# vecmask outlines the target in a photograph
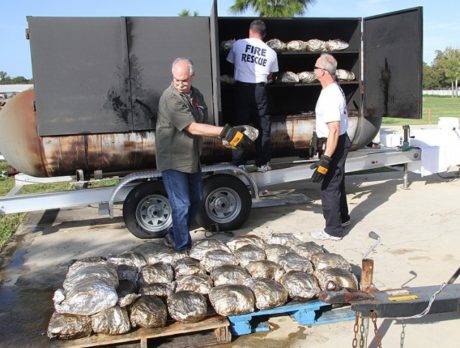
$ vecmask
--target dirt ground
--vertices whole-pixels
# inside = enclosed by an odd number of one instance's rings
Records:
[[[448,280],[460,264],[460,179],[444,179],[436,175],[423,178],[412,173],[409,177],[411,184],[408,190],[402,189],[402,171],[347,176],[348,200],[351,212],[352,224],[347,230],[349,234],[340,242],[326,241],[322,243],[329,251],[339,253],[356,266],[360,266],[363,255],[377,242],[367,236],[371,230],[379,234],[381,242],[369,256],[375,262],[374,279],[375,286],[382,290],[394,288],[439,285]],[[29,214],[25,222],[0,256],[0,347],[44,347],[48,345],[46,330],[52,311],[52,294],[64,281],[67,263],[72,259],[93,256],[106,256],[120,253],[144,242],[131,235],[124,226],[119,206],[115,219],[97,216],[97,207],[82,208]],[[273,195],[303,193],[312,199],[307,202],[276,207],[253,209],[244,227],[233,232],[234,236],[250,232],[266,238],[273,232],[289,232],[304,241],[310,240],[309,232],[323,228],[318,186],[308,181],[274,188],[269,193]],[[354,321],[308,327],[302,326],[286,315],[270,319],[271,331],[238,337],[225,347],[337,347],[352,346]],[[420,319],[401,321],[378,318],[377,323],[384,347],[459,347],[460,312],[444,314],[429,315]],[[192,232],[194,239],[205,238],[205,233],[201,228]],[[215,238],[227,241],[232,237],[228,234],[214,234]],[[375,347],[372,322],[368,342]]]

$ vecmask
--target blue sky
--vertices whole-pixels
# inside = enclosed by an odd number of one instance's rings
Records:
[[[3,0],[0,6],[1,13],[0,30],[0,71],[5,71],[10,76],[24,76],[28,78],[32,77],[29,43],[25,38],[25,29],[27,25],[26,16],[175,16],[183,9],[197,11],[199,15],[206,16],[210,14],[212,0],[77,0]],[[447,47],[460,48],[460,0],[421,0],[417,1],[407,0],[316,0],[315,4],[308,9],[304,16],[309,17],[366,17],[413,7],[422,6],[424,23],[423,60],[429,64],[434,60],[436,50],[443,50]],[[233,16],[228,9],[235,2],[232,0],[218,0],[218,10],[220,16]],[[255,13],[247,12],[242,16],[253,16]]]

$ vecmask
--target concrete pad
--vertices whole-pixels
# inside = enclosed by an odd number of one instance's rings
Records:
[[[422,178],[416,175],[408,176],[411,183],[409,190],[402,189],[402,171],[394,171],[372,174],[347,176],[347,191],[352,223],[347,229],[348,234],[341,242],[325,241],[321,243],[330,251],[341,254],[358,269],[362,258],[376,242],[367,235],[374,230],[380,237],[381,243],[367,256],[374,260],[374,284],[381,290],[410,286],[442,285],[460,265],[460,179],[444,179],[438,176]],[[20,346],[27,347],[47,346],[46,328],[53,309],[51,298],[64,279],[67,265],[72,259],[117,254],[145,242],[131,235],[124,225],[119,205],[114,219],[98,216],[97,207],[93,207],[29,214],[13,240],[0,255],[0,347]],[[195,240],[211,235],[226,242],[235,236],[251,232],[267,239],[271,232],[290,232],[303,241],[311,240],[309,233],[324,228],[318,185],[310,182],[301,182],[272,188],[270,194],[304,194],[312,199],[307,202],[295,202],[283,206],[254,209],[243,228],[227,233],[213,234],[198,228],[191,233]],[[352,346],[354,321],[310,327],[301,326],[287,316],[280,316],[269,319],[272,330],[267,333],[258,333],[240,337],[224,347],[333,347]],[[378,318],[377,323],[384,347],[457,347],[459,338],[460,313],[431,315],[415,320],[401,321]],[[371,347],[375,347],[372,321],[368,341]]]

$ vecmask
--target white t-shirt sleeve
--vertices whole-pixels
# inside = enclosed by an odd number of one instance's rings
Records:
[[[271,63],[269,69],[270,73],[274,73],[279,71],[277,55],[275,51],[270,52],[272,53],[273,59],[272,58]]]
[[[231,63],[234,64],[235,59],[234,58],[234,52],[233,47],[232,47],[229,52],[227,56],[226,60]]]

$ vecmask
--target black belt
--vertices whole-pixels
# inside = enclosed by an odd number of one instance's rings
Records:
[[[255,85],[265,86],[266,84],[265,82],[253,83],[244,82],[240,81],[236,81],[237,84],[239,84],[251,86],[257,86]]]

